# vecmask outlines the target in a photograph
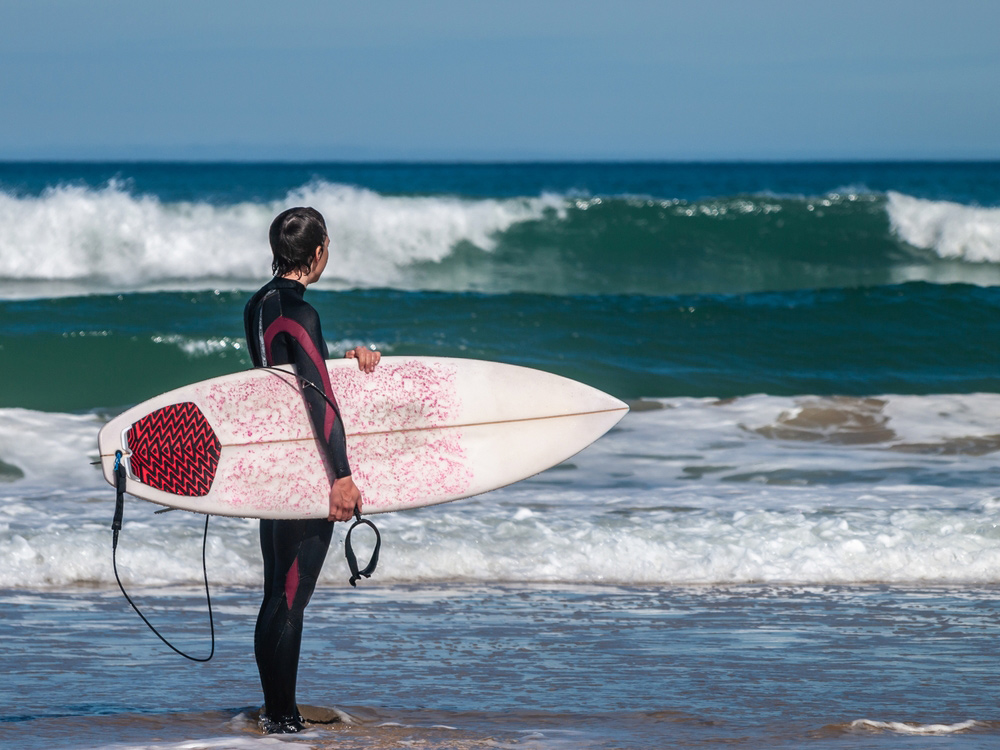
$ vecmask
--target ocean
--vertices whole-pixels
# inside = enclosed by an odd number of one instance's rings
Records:
[[[729,745],[745,748],[994,748],[1000,743],[1000,488],[1000,163],[668,164],[370,164],[2,163],[0,173],[0,626],[6,678],[0,685],[0,746],[33,748],[651,748]],[[352,590],[339,528],[308,614],[298,693],[311,728],[295,737],[261,737],[254,721],[262,699],[251,650],[262,569],[254,520],[212,518],[205,555],[217,641],[213,661],[193,665],[168,650],[131,611],[114,583],[110,527],[115,495],[95,467],[97,430],[117,412],[165,390],[248,367],[240,317],[247,297],[269,278],[268,224],[289,205],[313,205],[325,215],[331,234],[331,264],[306,296],[320,312],[331,353],[370,343],[385,353],[483,358],[538,368],[586,382],[629,402],[631,414],[592,447],[536,477],[468,501],[375,517],[384,538],[379,570]],[[130,500],[117,557],[124,583],[164,634],[198,656],[212,644],[202,573],[203,518]]]

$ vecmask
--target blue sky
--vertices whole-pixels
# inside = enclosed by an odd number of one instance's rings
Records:
[[[755,0],[474,1],[396,0],[286,2],[189,0],[152,3],[135,0],[0,0],[0,159],[61,158],[526,160],[531,159],[827,159],[1000,158],[1000,3],[993,0]]]

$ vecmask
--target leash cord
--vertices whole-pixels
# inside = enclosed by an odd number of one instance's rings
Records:
[[[203,538],[202,559],[206,597],[211,635],[211,649],[208,657],[199,657],[193,656],[181,650],[168,641],[152,624],[140,610],[126,591],[118,572],[116,555],[119,533],[122,527],[126,475],[125,468],[122,464],[122,451],[116,451],[115,475],[116,481],[116,508],[112,524],[113,536],[113,542],[112,559],[115,578],[122,593],[133,609],[154,634],[165,644],[176,653],[194,662],[208,662],[213,658],[215,649],[215,640],[214,619],[208,582],[206,557],[208,525],[210,516],[206,514]]]
[[[213,613],[207,573],[207,535],[210,516],[206,514],[202,548],[202,560],[205,589],[211,636],[211,648],[208,657],[195,657],[176,647],[159,632],[142,612],[127,592],[121,580],[117,566],[117,549],[119,536],[123,523],[124,499],[126,479],[126,472],[122,460],[123,454],[119,449],[116,453],[116,459],[114,468],[116,492],[116,507],[112,523],[113,538],[112,549],[112,558],[114,574],[122,594],[136,613],[153,633],[166,645],[175,652],[185,658],[195,662],[208,662],[213,658],[216,644]],[[374,523],[361,517],[360,510],[355,507],[355,521],[349,529],[345,541],[345,554],[351,574],[349,582],[352,587],[356,587],[356,581],[362,577],[369,578],[375,570],[378,562],[381,543],[380,533]],[[368,564],[364,569],[360,569],[351,542],[351,534],[358,525],[367,525],[374,531],[376,543]],[[317,391],[332,408],[339,413],[336,405],[323,390],[307,379],[293,372],[265,366],[260,368],[277,375],[290,375],[301,383],[302,387],[310,387]]]

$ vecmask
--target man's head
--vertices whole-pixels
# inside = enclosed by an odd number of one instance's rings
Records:
[[[296,207],[285,210],[276,217],[270,226],[269,239],[273,256],[272,271],[275,276],[283,276],[298,271],[304,274],[309,272],[316,257],[317,247],[323,247],[327,236],[326,224],[321,214],[312,207]]]

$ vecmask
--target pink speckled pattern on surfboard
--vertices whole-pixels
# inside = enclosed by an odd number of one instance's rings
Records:
[[[352,360],[328,360],[332,387],[344,421],[353,478],[363,493],[365,513],[383,512],[444,502],[484,492],[533,474],[572,455],[615,424],[628,409],[623,403],[589,387],[561,377],[526,368],[474,360],[421,357],[384,357],[373,374],[361,373]],[[325,517],[330,482],[295,378],[290,373],[255,370],[196,383],[142,403],[108,423],[99,438],[106,479],[113,484],[113,452],[121,446],[121,432],[142,416],[173,402],[191,401],[198,405],[223,446],[210,493],[200,498],[179,498],[129,480],[128,492],[162,504],[220,515],[280,518]]]

